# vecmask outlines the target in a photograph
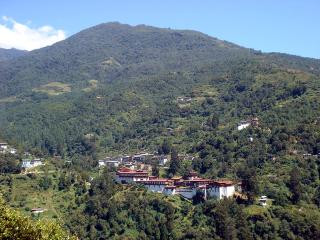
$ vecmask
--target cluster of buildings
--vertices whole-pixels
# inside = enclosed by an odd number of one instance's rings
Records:
[[[259,124],[259,119],[257,117],[253,117],[255,118],[252,118],[248,120],[244,120],[240,121],[237,127],[237,128],[239,131],[244,129],[250,126],[257,127]]]
[[[8,153],[13,154],[17,154],[17,150],[9,145],[9,144],[4,142],[0,142],[0,153],[4,154]]]
[[[166,164],[168,160],[168,156],[164,155],[158,155],[147,153],[137,153],[139,154],[113,157],[107,157],[104,159],[98,161],[98,163],[99,167],[103,167],[107,166],[112,167],[116,167],[123,166],[132,169],[137,169],[139,164],[139,168],[143,168],[145,167],[146,169],[151,168],[150,164],[155,163],[156,163],[161,166],[165,165]]]
[[[183,197],[188,199],[192,199],[198,192],[202,192],[204,194],[204,198],[211,197],[219,199],[226,197],[232,197],[235,193],[237,184],[232,181],[228,180],[219,180],[205,179],[197,176],[197,173],[192,171],[187,179],[183,179],[182,177],[164,178],[158,178],[154,176],[149,176],[148,171],[142,170],[134,170],[127,168],[123,167],[116,172],[115,181],[122,184],[133,183],[137,184],[142,185],[152,192],[162,193],[168,195],[179,195]]]
[[[44,165],[44,163],[42,159],[38,158],[39,159],[23,159],[22,161],[22,165],[21,167],[26,170],[27,169],[28,169],[39,166]]]

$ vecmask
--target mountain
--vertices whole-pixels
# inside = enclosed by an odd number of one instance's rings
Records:
[[[26,55],[0,64],[0,105],[2,128],[2,135],[31,147],[39,147],[53,152],[73,152],[76,145],[87,133],[95,132],[98,136],[98,150],[108,145],[109,149],[119,148],[128,141],[136,141],[138,137],[152,146],[167,134],[163,129],[174,126],[178,128],[177,119],[184,118],[181,143],[192,142],[187,130],[196,119],[206,122],[210,115],[217,114],[228,122],[232,123],[241,117],[258,114],[262,111],[281,104],[294,94],[317,94],[320,65],[320,60],[275,53],[266,54],[223,41],[195,31],[163,29],[143,25],[131,26],[118,23],[106,23],[87,29],[51,46],[30,52]],[[192,105],[180,104],[176,99],[182,96],[193,96]],[[207,100],[213,103],[211,107],[203,105]]]
[[[163,29],[142,25],[132,26],[115,23],[106,23],[87,29],[49,47],[32,51],[24,56],[0,63],[0,138],[17,148],[19,153],[27,151],[34,155],[46,158],[46,164],[38,172],[21,175],[0,175],[1,191],[8,202],[28,213],[29,207],[38,204],[51,208],[47,216],[61,220],[80,239],[319,239],[320,204],[319,172],[320,134],[320,60],[278,53],[265,53],[241,47],[194,31]],[[112,178],[113,173],[97,171],[98,159],[122,155],[134,154],[142,151],[172,154],[173,164],[160,168],[161,178],[176,175],[187,176],[191,170],[197,171],[201,177],[242,181],[242,192],[237,199],[227,199],[220,201],[209,198],[206,202],[200,194],[192,203],[176,196],[170,197],[148,192],[139,186],[115,184]],[[0,170],[6,174],[19,166],[19,156],[1,155]],[[257,206],[257,198],[264,195],[271,199],[267,207]]]
[[[253,58],[261,56],[276,64],[293,67],[314,72],[319,74],[320,60],[301,58],[287,55],[275,54],[264,55],[257,51],[244,48],[228,42],[217,39],[195,31],[187,31],[163,29],[142,25],[132,26],[116,23],[106,23],[85,30],[49,47],[32,51],[25,56],[0,65],[0,95],[6,97],[19,94],[50,82],[61,82],[69,84],[76,88],[85,86],[89,80],[95,79],[102,83],[129,79],[141,75],[147,76],[154,75],[160,72],[189,70],[197,67],[224,61],[233,60],[237,58]],[[12,52],[11,57],[24,53],[17,50],[6,50]]]
[[[1,62],[14,59],[22,56],[26,54],[27,52],[27,51],[15,49],[14,48],[10,49],[6,49],[0,48],[0,62]]]
[[[127,79],[140,75],[147,75],[156,74],[162,71],[176,71],[193,68],[199,65],[250,55],[250,51],[233,44],[213,38],[201,33],[193,31],[179,31],[167,29],[162,29],[140,25],[134,27],[117,23],[106,23],[87,29],[65,40],[48,47],[30,52],[27,56],[0,66],[0,96],[6,96],[15,95],[34,87],[38,87],[49,82],[61,82],[71,84],[75,87],[82,86],[89,80],[96,79],[103,83],[126,78]]]
[[[223,41],[195,31],[163,29],[143,25],[131,26],[118,23],[105,23],[82,31],[52,46],[32,51],[25,55],[0,64],[0,110],[2,114],[0,120],[4,126],[2,135],[8,138],[33,147],[38,147],[54,152],[72,152],[75,146],[71,146],[86,134],[94,132],[98,135],[100,149],[109,142],[112,148],[121,146],[129,139],[143,139],[153,146],[166,134],[160,129],[177,125],[174,119],[185,118],[189,119],[180,127],[185,128],[182,135],[189,142],[188,130],[196,119],[203,121],[210,115],[218,114],[228,122],[233,122],[241,117],[260,114],[262,110],[270,109],[284,102],[290,104],[289,98],[306,94],[316,94],[320,69],[320,60],[275,53],[266,54]],[[193,96],[192,105],[181,104],[177,99],[182,96]],[[208,98],[212,106],[203,107]],[[147,123],[147,129],[139,129]],[[111,126],[115,122],[117,127]]]

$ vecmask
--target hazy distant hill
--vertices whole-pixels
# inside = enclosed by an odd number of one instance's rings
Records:
[[[11,48],[13,49],[6,49],[0,48],[0,62],[3,61],[11,60],[24,55],[28,52],[27,51],[15,49]]]

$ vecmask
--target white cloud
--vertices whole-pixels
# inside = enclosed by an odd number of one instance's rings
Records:
[[[2,19],[3,20],[0,24],[0,48],[14,48],[26,50],[31,50],[41,48],[50,45],[54,44],[54,43],[65,39],[66,35],[64,31],[55,29],[53,27],[46,25],[38,28],[34,28],[30,27],[30,23],[24,24],[16,22],[15,20],[6,16],[3,16]]]

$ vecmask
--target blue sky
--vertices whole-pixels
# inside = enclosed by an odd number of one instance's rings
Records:
[[[219,1],[211,0],[163,0],[159,1],[145,0],[119,0],[115,1],[101,0],[60,0],[50,1],[30,0],[26,1],[12,0],[8,1],[0,0],[0,24],[6,27],[4,31],[9,29],[14,22],[28,27],[28,33],[34,34],[40,31],[39,42],[45,45],[61,39],[88,27],[104,22],[117,21],[133,25],[144,24],[162,27],[169,27],[175,29],[191,29],[200,31],[216,37],[248,47],[267,52],[284,52],[309,57],[320,58],[320,0],[268,0],[262,1],[244,0],[240,1],[223,0]],[[4,46],[9,46],[14,39],[19,39],[16,34],[6,39],[4,34],[0,34]],[[34,37],[25,36],[25,41],[31,50],[37,46],[31,46]],[[42,29],[43,25],[47,27]]]

